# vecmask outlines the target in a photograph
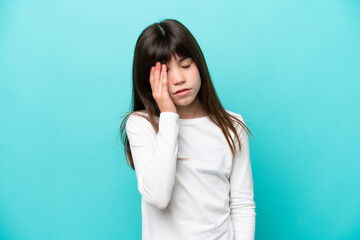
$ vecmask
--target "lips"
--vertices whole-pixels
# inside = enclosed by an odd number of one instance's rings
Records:
[[[178,90],[175,92],[175,94],[189,89],[190,88],[183,88]]]

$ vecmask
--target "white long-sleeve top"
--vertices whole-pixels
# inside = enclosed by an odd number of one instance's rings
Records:
[[[142,117],[131,114],[126,123],[126,131],[130,145],[138,184],[138,189],[141,195],[142,225],[142,240],[253,240],[255,235],[255,206],[253,190],[253,182],[248,139],[245,129],[238,126],[242,150],[233,157],[229,146],[221,130],[208,116],[190,119],[181,119],[177,113],[169,112],[161,112],[159,118],[159,131],[156,135],[149,121]],[[227,110],[225,111],[234,115],[245,123],[241,115]],[[142,114],[147,115],[144,111]]]

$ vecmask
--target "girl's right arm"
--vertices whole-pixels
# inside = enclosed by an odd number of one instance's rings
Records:
[[[152,94],[160,110],[159,123],[159,130],[156,136],[150,123],[145,119],[138,116],[132,115],[127,119],[126,130],[129,141],[138,182],[138,187],[139,191],[146,201],[153,206],[159,209],[165,209],[170,201],[173,187],[175,182],[175,178],[178,148],[179,116],[175,106],[168,93],[168,84],[166,68],[166,64],[162,65],[158,61],[155,66],[151,68],[149,80],[152,90]]]
[[[131,114],[126,123],[126,132],[128,137],[138,183],[138,189],[144,199],[154,207],[161,209],[165,209],[170,201],[173,188],[175,181],[175,177],[177,158],[178,146],[179,116],[177,113],[169,112],[161,112],[159,119],[159,130],[157,136],[155,133],[149,121],[142,117]]]

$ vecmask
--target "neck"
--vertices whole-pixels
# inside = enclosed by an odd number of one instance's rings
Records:
[[[189,119],[202,117],[206,116],[206,112],[204,110],[202,105],[197,97],[192,103],[186,106],[176,106],[177,110],[178,115],[179,113],[179,118],[184,119]]]

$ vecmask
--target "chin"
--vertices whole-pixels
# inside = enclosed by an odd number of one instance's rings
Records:
[[[185,99],[182,101],[174,102],[175,105],[179,107],[184,107],[190,105],[193,101],[193,99]]]

